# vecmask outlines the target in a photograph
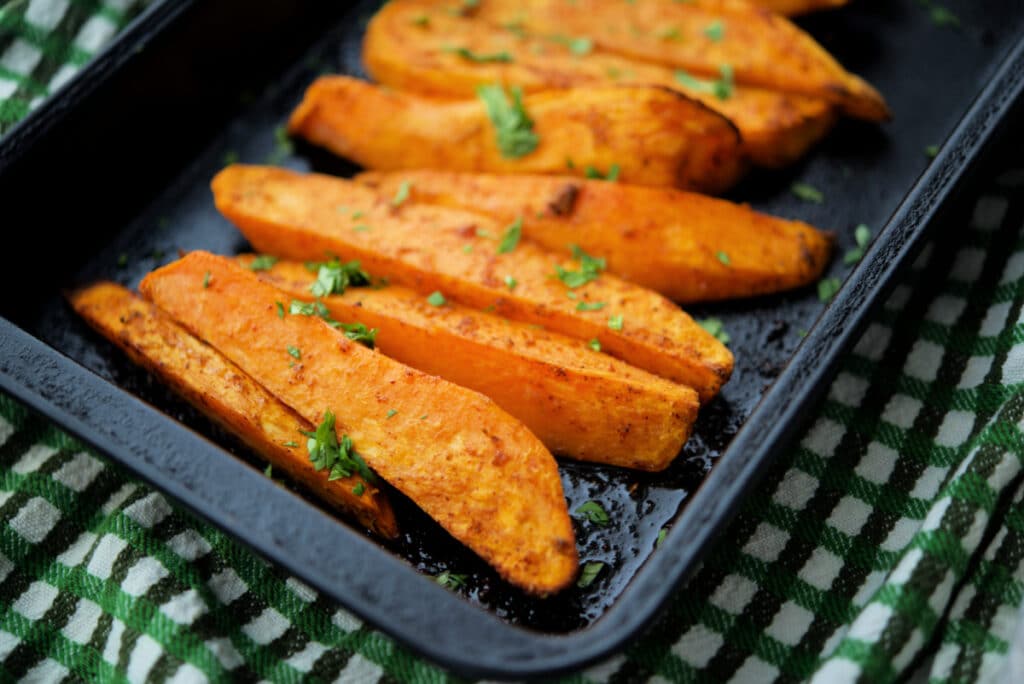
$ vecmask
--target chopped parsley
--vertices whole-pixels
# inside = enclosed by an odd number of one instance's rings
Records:
[[[598,311],[604,308],[608,304],[605,302],[591,302],[579,301],[576,306],[576,311]]]
[[[610,522],[610,517],[601,505],[597,502],[593,500],[589,500],[577,508],[575,512],[583,517],[591,523],[601,526],[607,526]]]
[[[337,327],[344,331],[346,337],[367,347],[373,349],[375,345],[375,341],[378,330],[376,328],[370,329],[361,323],[350,323],[352,324],[339,323]]]
[[[678,27],[672,27],[658,31],[657,36],[660,40],[667,41],[677,41],[682,39],[682,35]]]
[[[929,159],[933,159],[937,156],[940,149],[938,145],[929,145],[924,148],[924,153]]]
[[[790,190],[793,195],[806,202],[821,204],[824,202],[824,194],[819,190],[813,186],[806,183],[798,182],[792,184]]]
[[[358,224],[360,225],[353,226],[352,230],[356,232],[366,232],[371,230],[371,226],[364,224]]]
[[[298,300],[292,300],[289,310],[290,315],[317,316],[336,329],[341,329],[346,337],[371,349],[374,349],[377,329],[369,329],[362,323],[345,324],[334,319],[325,305],[321,301],[309,302],[302,302]]]
[[[409,197],[412,184],[409,180],[403,180],[400,185],[392,201],[392,206],[396,207],[401,206]]]
[[[497,254],[503,254],[513,251],[519,243],[521,237],[523,220],[521,216],[505,229],[497,249]]]
[[[268,164],[278,164],[294,153],[294,146],[285,127],[279,125],[274,132],[274,149],[268,156],[266,160]]]
[[[361,210],[356,210],[351,213],[351,219],[356,220],[357,220],[365,216],[365,212]]]
[[[604,562],[589,562],[584,565],[577,583],[577,587],[581,588],[585,588],[592,584],[605,565]]]
[[[273,468],[272,464],[268,464],[263,473],[266,477],[272,479],[273,475]]]
[[[598,278],[600,274],[606,267],[606,259],[602,258],[596,258],[589,255],[576,245],[571,245],[574,259],[580,260],[580,270],[568,270],[556,264],[556,275],[569,289],[576,289]]]
[[[719,42],[725,37],[725,24],[720,20],[714,21],[705,28],[703,32],[706,37],[714,42]]]
[[[602,348],[600,342],[597,338],[593,338],[586,344],[590,349],[596,352],[600,352]]]
[[[717,318],[709,318],[697,321],[700,326],[724,345],[728,345],[731,340],[730,335],[725,331],[723,322]]]
[[[483,101],[495,131],[496,144],[504,158],[519,158],[529,154],[535,150],[539,142],[539,138],[533,130],[534,123],[524,108],[522,89],[514,85],[510,90],[511,103],[502,85],[485,85],[477,88],[478,97]]]
[[[464,47],[447,46],[441,49],[445,52],[454,54],[466,60],[478,63],[510,63],[514,61],[513,55],[506,51],[491,53],[478,53]]]
[[[608,328],[617,331],[621,331],[623,328],[624,319],[623,321],[623,315],[619,314],[610,316],[608,322]]]
[[[584,170],[585,177],[589,179],[602,180],[610,182],[616,182],[619,176],[620,168],[617,163],[613,163],[606,174],[604,174],[595,167],[590,165],[586,166]]]
[[[235,164],[239,161],[239,156],[236,150],[229,150],[225,152],[223,157],[222,162],[225,167]]]
[[[366,482],[375,482],[376,478],[363,459],[355,450],[349,437],[344,434],[339,441],[335,428],[335,415],[328,409],[325,413],[322,421],[315,431],[299,431],[307,437],[307,448],[310,460],[317,471],[327,470],[329,482],[358,473]]]
[[[413,18],[411,22],[414,25],[421,27],[427,27],[430,22],[429,16],[425,14],[420,14]]]
[[[249,263],[249,269],[253,271],[264,271],[269,270],[278,262],[279,258],[271,255],[258,255]]]
[[[208,271],[206,271],[202,282],[202,286],[204,289],[208,289],[211,279],[211,273]]]
[[[841,286],[841,281],[835,277],[822,278],[818,283],[818,296],[820,301],[825,302],[829,302],[835,297]]]
[[[287,348],[287,353],[294,358],[301,361],[301,353],[300,349],[294,346],[290,345]]]
[[[284,442],[283,441],[282,446],[289,448],[292,448],[297,447],[300,445],[296,442],[291,440],[288,441]]]
[[[864,252],[871,239],[871,230],[864,224],[860,224],[855,228],[854,235],[856,243],[856,247],[846,252],[844,256],[844,263],[850,265],[858,262],[863,258]]]
[[[457,574],[445,571],[436,576],[435,581],[442,586],[451,589],[455,589],[463,587],[466,585],[467,575],[463,574]]]
[[[335,258],[328,262],[319,263],[315,262],[306,263],[306,269],[317,273],[317,279],[310,287],[311,293],[316,297],[322,297],[334,294],[343,294],[348,287],[368,286],[371,281],[369,274],[361,269],[360,262],[356,260],[344,263]]]
[[[128,262],[128,255],[125,253],[121,253],[118,257],[117,262],[117,268],[123,268],[127,266]]]
[[[471,244],[467,244],[462,246],[462,252],[467,254],[472,253],[473,249],[473,245]]]
[[[427,297],[428,303],[436,307],[440,307],[445,305],[447,301],[443,294],[439,291],[435,291]]]
[[[514,277],[510,275],[506,275],[503,282],[510,291],[515,289],[518,283]]]
[[[732,96],[734,89],[734,78],[733,69],[730,64],[723,64],[719,66],[720,77],[716,80],[709,80],[695,77],[682,69],[677,69],[674,74],[675,81],[685,87],[698,92],[712,94],[722,101],[728,99]]]
[[[580,56],[584,56],[590,53],[593,49],[593,42],[590,38],[584,37],[573,37],[561,35],[550,36],[551,41],[561,44],[568,48],[573,55]]]
[[[398,411],[394,409],[390,409],[387,411],[386,418],[389,419],[391,418],[398,413]]]
[[[723,264],[727,266],[731,266],[731,260],[728,254],[724,251],[718,251],[716,254],[716,258]]]
[[[352,488],[352,493],[357,496],[362,496],[364,493],[366,488],[364,482],[359,482]]]
[[[278,318],[284,318],[285,312],[284,305],[279,301],[275,301],[275,306]]]
[[[657,536],[655,543],[655,548],[660,547],[666,537],[668,532],[667,528],[661,528]]]

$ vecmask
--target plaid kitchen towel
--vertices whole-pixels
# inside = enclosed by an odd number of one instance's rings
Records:
[[[610,661],[566,679],[572,681],[885,682],[915,673],[932,681],[994,681],[1010,665],[1024,673],[1024,654],[1013,652],[1018,609],[1024,596],[1024,438],[1024,170],[995,173],[967,223],[926,249],[847,359],[811,427],[762,485],[688,586],[677,593],[655,628]],[[6,397],[0,396],[0,671],[5,679],[115,681],[233,679],[443,682],[449,676],[411,655],[304,585],[189,515]],[[132,0],[21,0],[0,5],[0,133],[76,72],[139,8]]]

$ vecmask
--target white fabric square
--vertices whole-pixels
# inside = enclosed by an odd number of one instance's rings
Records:
[[[125,630],[125,625],[119,618],[113,618],[111,627],[103,652],[103,659],[109,663],[116,665],[118,664],[122,638]]]
[[[823,457],[828,457],[833,454],[845,431],[841,425],[827,418],[819,418],[807,433],[801,444],[809,450]]]
[[[722,635],[709,629],[702,624],[698,623],[686,631],[680,639],[672,646],[671,651],[681,660],[696,668],[704,668],[725,643]]]
[[[59,555],[56,560],[63,565],[70,567],[75,567],[82,563],[96,542],[98,538],[96,534],[88,530],[81,533],[78,538]]]
[[[823,548],[819,547],[813,550],[811,555],[799,572],[798,577],[809,584],[821,590],[828,590],[844,565],[841,558]]]
[[[968,438],[974,422],[975,414],[966,411],[952,410],[946,414],[935,438],[935,443],[941,446],[955,448],[963,444]]]
[[[892,571],[888,582],[893,585],[902,585],[907,583],[911,578],[914,570],[921,561],[924,552],[919,548],[911,548],[903,557]]]
[[[892,609],[880,603],[874,602],[867,605],[855,620],[848,633],[848,638],[866,641],[873,643],[878,640],[892,616]]]
[[[102,511],[105,515],[109,515],[119,508],[135,491],[139,486],[133,483],[127,483],[110,497],[103,505]]]
[[[34,581],[27,588],[15,601],[12,606],[14,611],[33,621],[41,619],[50,608],[60,592],[57,588],[43,581]]]
[[[876,361],[881,359],[885,350],[888,346],[891,335],[891,331],[888,327],[872,322],[854,347],[854,353],[869,360]]]
[[[1001,369],[1001,377],[994,380],[1005,384],[1015,384],[1020,382],[1024,377],[1024,345],[1016,344],[1008,351],[1006,360]]]
[[[844,658],[827,660],[814,675],[811,680],[811,684],[835,684],[839,682],[854,682],[858,681],[862,673],[860,667],[855,663]]]
[[[1010,309],[1010,302],[1001,302],[992,305],[987,311],[985,317],[979,330],[979,335],[990,337],[995,336],[1002,332],[1007,324],[1007,319]]]
[[[1008,208],[1008,200],[1004,197],[996,195],[984,195],[976,201],[970,224],[972,228],[984,231],[992,231],[997,229],[1001,224]]]
[[[935,380],[942,361],[944,351],[942,347],[926,340],[918,339],[914,344],[904,366],[904,372],[908,375],[930,382]]]
[[[28,474],[36,471],[58,451],[58,450],[43,444],[35,444],[24,452],[20,459],[11,467],[13,471],[20,474]]]
[[[897,285],[886,301],[884,308],[891,311],[897,312],[902,310],[906,305],[909,300],[912,291],[905,285]]]
[[[0,415],[0,446],[7,442],[7,441],[14,432],[14,426],[7,420]],[[4,97],[1,93],[0,97]]]
[[[175,623],[186,625],[190,624],[207,610],[204,602],[195,589],[190,589],[173,597],[161,606],[159,610]]]
[[[761,522],[743,548],[743,552],[767,562],[771,562],[777,559],[789,538],[788,533],[767,522]]]
[[[297,670],[304,673],[309,672],[318,660],[328,649],[325,645],[311,641],[301,650],[295,653],[285,661],[287,663]]]
[[[8,632],[0,630],[0,661],[4,660],[17,646],[21,640],[16,636]]]
[[[159,643],[147,634],[143,634],[137,639],[129,656],[126,674],[130,682],[142,682],[146,680],[150,671],[162,654],[163,650]]]
[[[832,385],[829,392],[829,397],[833,400],[844,405],[852,407],[858,407],[862,402],[868,387],[868,382],[863,379],[846,372],[841,372]]]
[[[366,683],[377,682],[383,674],[383,670],[377,665],[358,654],[353,654],[335,681],[341,683],[353,683],[357,682],[361,684]]]
[[[786,601],[780,608],[765,632],[769,636],[789,646],[796,646],[807,631],[815,618],[813,613],[792,601]]]
[[[228,638],[215,638],[203,643],[217,659],[225,669],[230,670],[237,668],[244,662],[241,656]]]
[[[293,577],[289,577],[285,582],[286,586],[301,600],[306,603],[310,603],[316,599],[317,595],[316,591],[311,587],[297,579]]]
[[[343,631],[347,633],[360,629],[363,623],[358,618],[346,611],[342,610],[338,610],[332,616],[331,620],[334,625]]]
[[[961,389],[968,388],[973,388],[983,384],[992,364],[994,357],[990,356],[978,356],[969,358],[966,365],[957,387]]]
[[[965,283],[973,283],[979,275],[983,266],[985,257],[985,251],[977,248],[964,248],[957,255],[950,273],[952,279],[961,281]]]
[[[290,625],[289,620],[274,608],[269,607],[241,628],[256,644],[265,645],[270,643],[283,635]]]
[[[591,666],[583,672],[583,680],[589,682],[606,682],[620,669],[627,659],[624,655],[620,654],[619,655],[609,658],[596,665]]]
[[[228,567],[219,573],[212,576],[208,582],[208,585],[216,597],[224,604],[229,604],[244,594],[247,590],[247,586],[235,572],[232,568]]]
[[[74,491],[83,492],[103,469],[103,464],[97,459],[84,452],[80,452],[73,455],[71,459],[54,472],[53,479],[63,484]]]
[[[45,538],[60,518],[60,511],[46,500],[39,497],[34,497],[27,502],[10,521],[9,526],[29,543],[37,544]]]
[[[910,493],[911,497],[922,499],[930,502],[938,493],[941,485],[948,471],[946,467],[928,466],[921,474],[917,480],[914,487]]]
[[[924,269],[931,260],[934,249],[934,242],[927,242],[924,246],[919,254],[914,260],[912,266],[912,270],[917,271]]]
[[[148,556],[142,558],[129,569],[121,586],[122,590],[130,596],[138,597],[143,595],[154,585],[169,574],[167,569],[156,559]]]
[[[893,526],[885,540],[879,546],[880,550],[888,552],[900,552],[905,548],[918,529],[919,521],[912,520],[904,518],[899,518]]]
[[[957,322],[965,307],[966,301],[962,298],[945,295],[940,295],[933,300],[926,313],[925,319],[947,326],[952,326]]]
[[[775,681],[780,673],[776,667],[762,660],[755,655],[751,655],[745,660],[743,664],[735,673],[731,681],[740,684],[750,683],[752,684]]]
[[[850,536],[856,536],[867,521],[873,509],[860,499],[850,496],[844,496],[833,510],[827,521],[833,528]]]
[[[46,658],[24,673],[20,679],[21,684],[48,684],[52,682],[59,682],[63,680],[68,676],[69,672],[68,668],[52,659]]]
[[[882,420],[904,429],[909,429],[913,424],[923,405],[920,401],[907,395],[898,393],[893,395],[885,406],[881,416]]]
[[[874,595],[883,584],[887,575],[887,571],[877,570],[869,573],[851,601],[854,606],[860,607],[868,603]]]
[[[1000,280],[1000,284],[1012,283],[1020,280],[1024,273],[1024,253],[1017,252],[1010,257],[1007,262]]]
[[[111,534],[105,534],[95,548],[86,569],[91,574],[101,579],[109,578],[112,568],[118,557],[127,545],[123,539]]]
[[[164,520],[173,510],[162,495],[154,492],[126,507],[123,513],[143,527],[150,528]]]
[[[42,57],[42,51],[21,38],[16,38],[0,58],[0,66],[23,76],[30,74],[36,67]]]
[[[868,446],[864,454],[855,469],[855,473],[868,481],[878,484],[887,483],[895,467],[899,455],[896,451],[878,442],[872,441]]]
[[[89,599],[80,599],[74,612],[61,631],[66,638],[78,644],[85,644],[90,641],[98,625],[99,620],[103,612],[99,605]]]
[[[209,681],[207,675],[190,663],[183,663],[167,681],[167,684],[200,684]]]
[[[74,41],[75,45],[83,50],[91,53],[95,52],[111,38],[117,30],[116,25],[103,15],[95,14],[86,21],[76,36]]]
[[[64,16],[69,4],[69,0],[32,0],[25,13],[24,18],[27,22],[44,31],[50,31],[58,25]]]
[[[212,547],[200,534],[193,529],[190,528],[183,531],[168,541],[168,545],[172,551],[185,560],[189,561],[193,561],[205,555],[211,551]]]
[[[726,576],[713,593],[709,600],[712,604],[733,615],[740,615],[757,592],[758,588],[756,584],[741,575],[731,574]]]
[[[79,72],[79,67],[73,64],[64,64],[57,70],[51,78],[48,87],[51,92],[54,92],[74,77]]]
[[[4,554],[0,553],[0,582],[6,579],[9,573],[13,570],[14,566],[13,562],[7,557]]]
[[[818,480],[804,472],[795,468],[790,468],[787,472],[773,495],[773,501],[794,510],[802,510],[818,488]]]

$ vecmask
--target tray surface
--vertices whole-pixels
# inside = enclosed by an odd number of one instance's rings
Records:
[[[937,27],[916,1],[885,2],[863,1],[843,10],[802,20],[803,25],[850,70],[867,78],[888,98],[896,117],[892,123],[878,127],[845,121],[801,163],[782,171],[755,171],[729,197],[768,212],[836,230],[840,244],[829,275],[845,278],[851,268],[842,264],[842,254],[852,246],[854,225],[865,223],[878,233],[931,162],[924,148],[944,142],[981,88],[991,80],[1024,25],[1024,9],[1019,2],[948,3],[962,21],[961,28]],[[607,566],[588,589],[572,588],[549,600],[531,599],[505,583],[400,495],[394,496],[403,533],[399,542],[385,546],[422,573],[435,574],[445,570],[469,576],[461,595],[507,622],[551,634],[567,634],[586,627],[606,613],[622,596],[652,554],[660,529],[673,523],[689,498],[699,508],[721,492],[698,488],[802,342],[825,306],[811,287],[797,292],[727,304],[686,307],[697,318],[716,316],[724,322],[737,362],[733,378],[718,398],[702,410],[696,433],[669,471],[652,475],[561,460],[560,469],[571,512],[587,499],[599,500],[614,521],[607,529],[575,521],[581,561],[604,561]],[[347,175],[357,169],[305,144],[282,145],[277,132],[306,86],[318,73],[340,71],[363,76],[359,62],[360,30],[378,2],[353,3],[303,56],[260,82],[249,78],[231,93],[230,117],[209,136],[196,142],[204,147],[188,162],[154,157],[146,161],[160,167],[169,182],[157,192],[142,195],[126,220],[114,220],[78,252],[62,251],[74,274],[53,284],[63,288],[105,277],[134,287],[145,273],[173,259],[180,250],[204,249],[228,254],[246,249],[245,241],[214,209],[207,183],[227,159]],[[36,338],[232,452],[261,471],[264,464],[133,365],[74,317],[55,289],[44,289],[30,304],[7,305],[4,314]],[[823,204],[804,203],[788,191],[796,180],[814,185],[826,195]],[[425,588],[417,610],[434,610],[446,596]],[[665,547],[682,545],[700,526],[669,536]],[[198,22],[212,22],[216,16],[192,8]],[[330,526],[339,541],[353,541],[337,524]],[[196,52],[212,58],[216,51],[198,44]],[[345,588],[325,588],[346,601]],[[681,568],[665,579],[672,584],[684,573]],[[201,467],[181,457],[184,470]],[[245,520],[214,520],[227,527]],[[179,484],[196,479],[194,472],[182,476]]]

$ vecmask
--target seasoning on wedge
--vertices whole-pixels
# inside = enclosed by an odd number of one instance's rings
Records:
[[[552,250],[562,250],[574,243],[593,256],[605,258],[609,272],[680,302],[718,300],[766,294],[816,283],[828,263],[833,243],[831,234],[817,230],[805,223],[775,218],[726,201],[679,190],[555,177],[467,174],[428,171],[368,172],[355,178],[387,196],[406,182],[411,190],[409,201],[480,212],[506,224],[521,218],[522,236]]]
[[[192,335],[157,307],[119,285],[102,282],[70,293],[69,300],[76,312],[93,328],[124,351],[133,361],[158,377],[200,411],[243,441],[256,452],[338,510],[350,515],[362,524],[383,537],[394,538],[399,533],[395,517],[385,493],[356,473],[335,479],[325,470],[318,471],[308,457],[302,432],[312,430],[313,426],[290,409],[220,353]],[[280,362],[286,366],[283,348]]]
[[[831,128],[838,117],[833,106],[821,99],[730,83],[720,72],[712,78],[696,78],[669,66],[623,56],[591,44],[528,34],[516,25],[515,30],[491,25],[436,7],[427,14],[422,6],[404,2],[387,2],[369,23],[363,44],[363,62],[375,81],[395,89],[432,97],[473,98],[479,86],[494,83],[514,84],[528,93],[555,89],[633,85],[657,85],[677,90],[732,120],[741,133],[744,148],[756,165],[777,167],[796,161]],[[466,54],[507,54],[508,60],[467,59]],[[429,16],[428,23],[417,23],[416,18]],[[580,45],[588,46],[585,56],[580,54]],[[464,50],[452,50],[455,44]]]
[[[716,78],[726,66],[736,83],[811,96],[834,103],[850,116],[872,121],[887,120],[891,114],[882,96],[866,82],[847,71],[811,37],[786,18],[745,2],[675,2],[668,0],[629,3],[618,0],[581,0],[571,3],[560,0],[488,0],[479,4],[472,13],[473,19],[499,27],[514,22],[518,30],[535,35],[584,37],[594,46],[612,52],[682,70],[694,77]],[[405,4],[422,7],[437,6],[428,0],[393,0]]]
[[[588,167],[605,172],[617,164],[621,181],[645,185],[677,186],[711,192],[723,191],[735,183],[748,166],[738,132],[726,118],[672,90],[656,87],[602,87],[546,92],[522,96],[515,87],[506,90],[496,84],[478,89],[478,97],[464,101],[444,101],[393,91],[346,76],[319,77],[310,87],[289,121],[289,131],[371,169],[435,168],[502,173],[585,174]]]
[[[527,426],[554,452],[578,459],[652,471],[664,470],[677,455],[691,432],[698,410],[698,397],[691,388],[660,378],[593,350],[585,342],[456,305],[434,306],[418,293],[395,285],[382,288],[352,288],[320,298],[335,320],[356,320],[378,330],[377,345],[382,353],[408,365],[485,394]],[[333,268],[331,263],[307,266],[297,262],[280,261],[259,276],[295,299],[312,301],[319,275]],[[247,266],[253,257],[244,255],[239,261]]]
[[[391,200],[358,183],[316,174],[305,175],[275,168],[233,165],[224,170],[212,181],[217,208],[240,229],[256,250],[289,259],[322,261],[328,253],[359,262],[369,272],[427,295],[441,294],[440,305],[449,300],[480,309],[491,307],[500,316],[533,324],[585,341],[597,339],[604,351],[635,366],[696,389],[703,402],[712,399],[732,372],[733,358],[729,350],[669,300],[656,293],[603,273],[603,261],[579,252],[572,260],[522,240],[514,249],[500,254],[498,248],[507,226],[480,214],[407,202],[396,210]],[[338,209],[343,206],[359,211],[370,230],[354,231],[351,215]],[[516,279],[516,288],[507,287],[506,276]]]
[[[496,568],[503,577],[529,592],[545,596],[566,587],[575,578],[578,562],[572,528],[554,458],[528,429],[483,395],[402,365],[351,340],[320,317],[295,314],[277,315],[277,303],[287,296],[229,259],[197,251],[148,275],[139,286],[143,294],[197,336],[213,346],[310,423],[320,425],[333,414],[338,442],[350,445],[378,475],[404,493],[455,537]],[[301,343],[301,362],[291,365],[285,347]],[[201,286],[206,273],[212,274],[207,288]]]

